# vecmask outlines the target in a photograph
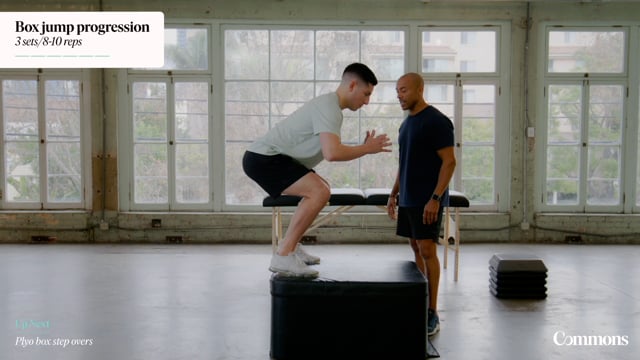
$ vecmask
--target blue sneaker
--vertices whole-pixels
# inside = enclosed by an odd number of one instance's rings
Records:
[[[427,332],[427,336],[431,336],[435,334],[439,331],[440,327],[439,317],[435,311],[436,310],[428,309],[428,315],[427,322],[428,320]]]

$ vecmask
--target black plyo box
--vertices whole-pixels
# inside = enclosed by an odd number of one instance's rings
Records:
[[[271,316],[271,357],[278,360],[299,359],[382,359],[424,360],[426,355],[427,282],[413,262],[367,263],[357,262],[348,264],[324,264],[318,268],[322,278],[311,280],[286,278],[275,275],[271,278],[272,309]]]
[[[490,293],[499,298],[512,299],[543,299],[547,297],[546,279],[548,270],[543,261],[534,255],[526,254],[495,254],[489,262],[490,275],[489,284]]]

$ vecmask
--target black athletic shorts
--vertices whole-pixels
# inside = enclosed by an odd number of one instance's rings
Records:
[[[266,191],[271,196],[275,198],[281,195],[284,190],[301,178],[313,170],[306,167],[296,160],[286,155],[281,154],[273,155],[264,155],[246,151],[243,157],[243,169],[246,174]]]
[[[411,238],[417,240],[431,240],[439,244],[439,238],[443,214],[443,207],[441,206],[439,210],[438,218],[436,222],[431,224],[424,224],[423,221],[424,207],[399,207],[397,219],[397,229],[396,234],[403,237]]]

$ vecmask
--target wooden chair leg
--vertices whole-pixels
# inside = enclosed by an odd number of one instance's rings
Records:
[[[459,267],[460,240],[459,222],[460,218],[460,212],[459,208],[456,208],[455,213],[455,241],[454,239],[455,247],[455,252],[454,277],[454,281],[458,281]]]
[[[271,228],[272,228],[271,236],[272,238],[272,251],[275,255],[277,249],[278,237],[278,233],[277,235],[279,208],[277,207],[273,207],[272,210]]]
[[[443,268],[447,270],[448,258],[449,239],[450,237],[450,226],[449,215],[450,217],[449,207],[446,207],[444,211],[445,211],[444,220],[445,220],[444,241],[444,251]]]

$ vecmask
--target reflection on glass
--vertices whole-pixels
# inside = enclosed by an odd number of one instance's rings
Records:
[[[494,73],[497,68],[497,32],[493,30],[473,31],[450,31],[430,30],[422,32],[422,72],[427,73],[450,72],[464,73],[469,72],[477,72]]]
[[[38,82],[34,80],[2,80],[2,101],[4,140],[4,161],[6,201],[11,202],[40,202],[40,184],[38,110]]]
[[[624,72],[625,44],[625,33],[621,31],[554,31],[548,32],[548,73],[619,73]]]

